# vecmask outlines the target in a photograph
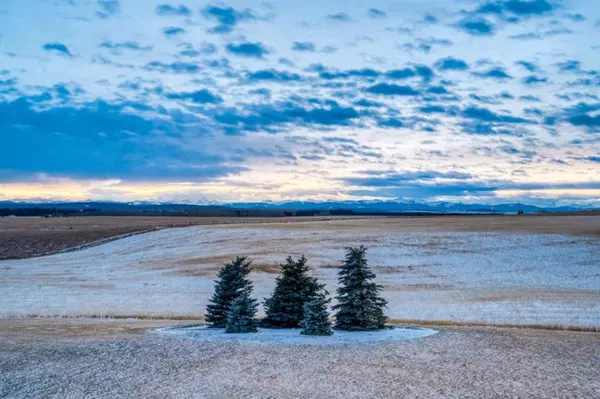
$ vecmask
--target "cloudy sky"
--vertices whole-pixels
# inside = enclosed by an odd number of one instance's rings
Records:
[[[495,203],[521,201],[536,204],[578,204],[600,206],[600,2],[593,0],[371,0],[240,1],[212,2],[193,0],[2,0],[0,12],[0,200],[19,199],[197,201],[246,201],[395,199]]]

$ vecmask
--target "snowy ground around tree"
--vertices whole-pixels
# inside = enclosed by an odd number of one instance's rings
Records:
[[[31,259],[0,261],[0,316],[45,315],[143,315],[148,316],[201,315],[211,294],[216,274],[221,265],[238,255],[246,255],[254,259],[255,297],[261,301],[271,293],[279,263],[288,255],[306,255],[314,275],[323,280],[332,294],[336,290],[336,268],[342,262],[345,246],[364,244],[368,249],[368,259],[384,288],[383,295],[389,302],[387,315],[395,319],[445,320],[498,323],[600,325],[600,241],[594,238],[539,234],[402,232],[378,225],[352,221],[343,230],[327,222],[230,226],[205,226],[163,230],[126,238],[84,250]]]
[[[184,327],[170,327],[154,330],[158,333],[175,335],[203,341],[247,341],[272,345],[285,344],[320,345],[329,345],[352,344],[387,341],[401,341],[422,338],[438,333],[433,329],[414,327],[398,327],[375,331],[367,331],[355,332],[335,330],[332,336],[308,336],[300,334],[300,329],[270,329],[260,328],[258,332],[252,333],[228,334],[222,329],[213,329],[202,326],[186,326]]]

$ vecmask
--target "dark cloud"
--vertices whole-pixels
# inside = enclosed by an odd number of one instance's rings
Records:
[[[238,10],[231,7],[221,7],[213,5],[209,5],[202,9],[202,15],[207,19],[217,21],[218,25],[210,29],[209,32],[219,34],[232,32],[235,26],[244,21],[248,21],[258,19],[250,9]]]
[[[366,91],[373,94],[383,95],[390,96],[416,96],[421,93],[410,86],[404,85],[399,85],[383,83],[378,84],[374,85],[367,88]]]
[[[521,123],[530,123],[532,122],[524,118],[516,117],[509,115],[501,115],[494,112],[489,109],[472,106],[465,108],[462,112],[462,117],[469,119],[474,119],[489,122],[512,123],[520,124]]]
[[[163,29],[163,34],[164,32],[165,36],[169,37],[178,35],[183,34],[186,32],[185,29],[178,27],[167,27]]]
[[[527,76],[522,79],[522,83],[529,86],[532,86],[549,83],[548,78],[544,77],[534,76],[536,75],[530,75],[528,76]]]
[[[154,61],[147,64],[144,69],[151,71],[156,71],[165,73],[184,74],[191,74],[199,72],[200,68],[197,64],[193,63],[181,62],[165,63],[158,61]]]
[[[436,68],[442,71],[453,70],[458,70],[463,71],[469,69],[469,66],[465,61],[451,57],[447,57],[439,60],[435,63]]]
[[[353,121],[361,116],[354,108],[341,106],[335,102],[325,105],[308,106],[289,101],[285,101],[272,104],[265,104],[249,105],[243,108],[237,107],[223,110],[214,116],[214,120],[221,124],[229,134],[238,134],[244,132],[261,131],[274,132],[285,129],[287,125],[292,124],[303,126],[349,126]]]
[[[381,127],[400,128],[405,127],[405,122],[404,122],[398,118],[385,118],[377,121],[377,126]]]
[[[197,48],[191,43],[182,43],[177,46],[183,49],[177,54],[186,57],[197,57],[201,55],[211,55],[217,53],[217,48],[213,43],[204,42],[199,44]]]
[[[99,18],[106,19],[116,15],[120,12],[120,0],[96,0],[101,10],[96,13]]]
[[[377,19],[387,18],[387,13],[379,9],[374,8],[370,8],[367,13],[369,17]]]
[[[175,93],[170,93],[166,95],[167,98],[172,99],[178,99],[189,100],[196,104],[217,104],[222,102],[223,100],[221,96],[217,95],[206,89],[202,89],[200,90],[191,92]]]
[[[540,67],[536,64],[535,63],[521,60],[518,61],[514,64],[524,68],[528,71],[532,73],[538,72],[540,71]]]
[[[555,2],[551,2],[546,0],[502,0],[498,1],[487,1],[474,12],[481,14],[493,14],[506,17],[511,22],[517,22],[517,20],[509,18],[516,17],[530,17],[546,15],[550,13],[558,7]]]
[[[256,80],[263,81],[299,81],[303,78],[298,74],[286,71],[281,71],[273,69],[267,69],[265,70],[261,70],[249,73],[246,78],[250,81]]]
[[[470,35],[477,36],[489,36],[495,34],[495,27],[493,23],[484,18],[471,18],[467,19],[464,19],[458,22],[455,26],[466,33]]]
[[[188,128],[199,135],[203,128],[194,125],[198,121],[191,115],[184,119],[176,115],[164,115],[155,118],[146,115],[151,110],[148,106],[137,103],[121,103],[113,104],[102,101],[84,103],[77,106],[61,106],[48,109],[39,109],[31,98],[21,98],[11,102],[0,102],[0,129],[3,133],[3,141],[6,145],[0,146],[0,169],[7,169],[20,174],[35,174],[40,173],[77,178],[105,179],[110,178],[143,180],[204,181],[241,172],[246,168],[228,164],[223,156],[190,149],[173,142],[172,137],[184,135]],[[137,113],[145,113],[143,117]]]
[[[229,53],[239,56],[253,58],[257,58],[261,59],[270,52],[260,43],[256,42],[255,43],[249,42],[244,42],[242,43],[233,43],[227,44],[226,49]]]
[[[471,135],[493,136],[500,135],[518,137],[522,137],[528,134],[526,130],[508,125],[497,124],[479,121],[480,120],[466,120],[460,122],[459,125],[462,129],[463,133]]]
[[[473,178],[472,174],[454,171],[448,172],[442,172],[431,170],[408,172],[399,172],[369,171],[368,170],[361,173],[368,176],[362,177],[355,177],[343,178],[342,181],[351,186],[368,187],[401,187],[412,183],[429,182],[436,181],[440,184],[439,180],[468,180]]]
[[[494,67],[486,71],[480,72],[474,72],[473,75],[484,78],[489,78],[497,80],[503,80],[512,79],[512,76],[508,74],[504,68],[500,67]]]
[[[294,42],[292,48],[292,50],[296,51],[305,52],[315,52],[316,50],[316,44],[312,42]]]
[[[347,22],[351,21],[351,17],[348,14],[341,12],[333,14],[331,14],[326,16],[327,19],[332,21],[341,22]]]
[[[538,97],[531,95],[522,95],[524,96],[520,96],[519,99],[520,101],[531,102],[541,102],[541,99]]]
[[[427,13],[424,17],[424,22],[428,24],[435,24],[439,22],[439,20],[435,15]]]
[[[435,47],[449,47],[453,45],[452,41],[448,39],[443,39],[431,37],[427,38],[418,38],[415,43],[406,43],[401,46],[401,48],[410,51],[420,51],[426,54],[430,53]]]
[[[154,48],[151,46],[144,46],[134,41],[117,42],[107,41],[103,41],[98,47],[119,51],[117,50],[128,50],[146,52],[150,51]]]
[[[600,127],[600,115],[592,116],[588,114],[577,114],[566,119],[571,124],[575,126],[581,126],[590,128],[594,130]]]
[[[47,51],[56,53],[56,54],[64,56],[73,57],[72,53],[70,51],[67,46],[61,43],[57,42],[50,42],[52,43],[48,43],[44,44],[43,49]]]
[[[175,7],[167,4],[163,4],[156,7],[155,11],[157,15],[166,16],[183,16],[187,17],[191,15],[191,10],[184,5],[180,5]]]

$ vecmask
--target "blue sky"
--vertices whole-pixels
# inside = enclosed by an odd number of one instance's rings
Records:
[[[600,205],[600,10],[600,3],[589,0],[407,0],[385,1],[313,1],[228,2],[125,0],[4,0],[0,5],[0,199],[203,201],[410,199],[426,201]]]

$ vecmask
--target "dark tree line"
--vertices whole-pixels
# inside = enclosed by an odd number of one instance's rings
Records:
[[[272,295],[264,301],[265,317],[260,323],[261,327],[278,328],[301,328],[301,333],[307,335],[331,335],[333,332],[328,310],[330,300],[324,286],[314,277],[310,277],[307,259],[303,256],[296,260],[289,256],[281,266]],[[362,246],[348,249],[344,263],[338,271],[337,304],[332,308],[335,312],[335,328],[341,330],[375,330],[384,328],[386,320],[383,310],[386,306],[386,301],[380,296],[381,286],[374,283],[375,275],[369,267],[365,258],[366,249]],[[206,317],[207,324],[213,328],[223,328],[229,333],[256,332],[259,324],[256,318],[257,301],[251,297],[253,287],[251,282],[247,277],[251,270],[251,262],[244,257],[239,257],[219,270],[214,293],[207,308]]]

